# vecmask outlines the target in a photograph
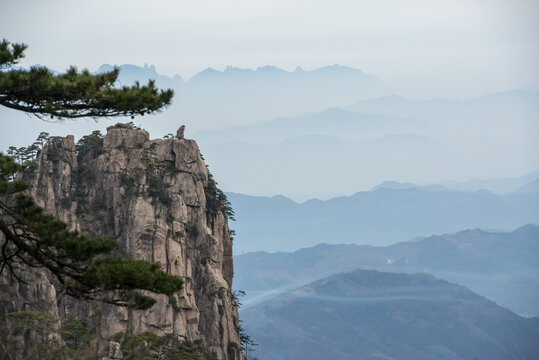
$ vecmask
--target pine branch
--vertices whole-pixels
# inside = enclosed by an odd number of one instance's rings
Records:
[[[87,70],[78,71],[75,67],[70,67],[64,74],[56,75],[45,67],[34,67],[29,70],[16,70],[0,71],[0,104],[9,108],[32,114],[42,119],[53,118],[59,119],[89,117],[96,119],[105,117],[132,116],[151,114],[157,112],[170,105],[174,93],[172,89],[158,90],[155,86],[155,82],[151,79],[146,86],[142,86],[137,82],[134,86],[114,87],[120,71],[116,68],[103,74],[92,74]],[[12,44],[10,50],[10,43],[5,40],[0,45],[0,68],[8,68],[17,63],[19,59],[23,57],[26,44]]]

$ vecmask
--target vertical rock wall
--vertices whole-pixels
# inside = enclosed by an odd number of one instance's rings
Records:
[[[32,194],[41,206],[67,223],[72,230],[79,230],[91,236],[106,235],[117,239],[120,253],[133,257],[160,263],[163,271],[186,279],[184,289],[173,296],[158,295],[156,304],[149,310],[141,311],[101,305],[97,306],[67,297],[58,306],[57,311],[62,321],[98,315],[103,319],[100,326],[103,339],[118,332],[140,333],[147,330],[161,335],[171,333],[182,335],[191,340],[201,339],[207,348],[221,359],[242,359],[240,352],[234,344],[240,344],[238,331],[239,319],[231,291],[233,274],[232,247],[227,220],[222,211],[208,208],[207,195],[211,184],[206,166],[194,141],[181,138],[150,140],[147,131],[124,126],[109,127],[103,141],[79,151],[78,159],[73,136],[53,138],[45,145],[38,157],[37,171],[28,180],[32,186]],[[49,297],[54,295],[49,286]]]

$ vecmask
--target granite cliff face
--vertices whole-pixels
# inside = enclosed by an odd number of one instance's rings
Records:
[[[46,310],[58,315],[62,323],[73,319],[100,316],[99,335],[104,339],[118,332],[139,333],[147,330],[160,335],[172,333],[184,336],[190,340],[201,340],[206,348],[220,359],[243,359],[236,344],[240,343],[238,331],[239,317],[231,289],[233,274],[232,243],[226,218],[213,180],[209,174],[195,141],[183,139],[183,128],[179,129],[176,139],[150,139],[147,132],[128,125],[119,124],[108,128],[106,137],[90,136],[76,147],[73,136],[50,139],[38,156],[36,171],[25,177],[32,187],[31,192],[39,205],[68,224],[72,230],[78,230],[91,236],[104,235],[115,238],[118,243],[118,251],[124,255],[160,263],[163,271],[186,279],[184,288],[173,296],[156,295],[157,302],[151,309],[143,311],[90,303],[65,296],[59,304],[55,303],[55,290],[46,279],[35,277],[34,285],[25,285],[33,291],[26,305],[12,304],[12,310],[31,310],[35,303],[42,302],[57,304]]]

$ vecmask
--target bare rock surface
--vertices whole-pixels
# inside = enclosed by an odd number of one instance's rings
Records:
[[[130,310],[113,306],[93,304],[67,297],[56,305],[54,288],[44,275],[37,274],[30,290],[24,293],[12,288],[14,300],[24,297],[26,303],[38,302],[49,305],[45,310],[64,322],[79,318],[88,318],[96,315],[102,318],[100,331],[104,340],[117,332],[138,333],[149,331],[161,335],[173,333],[191,340],[201,340],[209,351],[216,353],[219,359],[243,359],[236,345],[240,343],[238,331],[239,320],[231,289],[233,274],[232,246],[227,220],[222,211],[207,208],[208,187],[211,180],[196,141],[183,139],[183,133],[175,139],[160,139],[150,140],[148,132],[127,125],[109,127],[101,145],[77,153],[73,136],[50,139],[38,156],[36,172],[28,179],[32,186],[31,191],[39,205],[68,224],[71,230],[78,230],[91,236],[111,236],[117,240],[120,254],[160,263],[163,271],[186,279],[183,290],[172,296],[156,295],[157,302],[149,311]],[[108,356],[116,359],[117,353]],[[16,304],[12,304],[13,310],[17,310]]]

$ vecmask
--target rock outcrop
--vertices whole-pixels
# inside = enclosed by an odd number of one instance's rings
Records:
[[[117,239],[119,252],[132,257],[160,263],[163,271],[186,279],[183,290],[172,296],[156,295],[157,302],[150,310],[141,311],[106,305],[98,305],[67,297],[57,304],[54,289],[46,279],[38,281],[37,288],[43,287],[43,292],[35,291],[45,301],[56,305],[46,311],[59,315],[62,323],[78,318],[101,317],[99,332],[104,340],[117,332],[138,333],[149,331],[161,335],[175,333],[193,341],[197,340],[220,359],[243,359],[239,349],[239,317],[231,289],[233,274],[232,243],[230,238],[226,214],[215,200],[215,185],[201,156],[196,141],[183,139],[183,127],[177,139],[150,139],[148,132],[130,126],[121,125],[109,127],[104,138],[95,133],[76,146],[73,137],[51,138],[38,155],[37,170],[25,179],[31,183],[31,192],[39,205],[68,224],[70,228],[94,236],[109,236]]]

